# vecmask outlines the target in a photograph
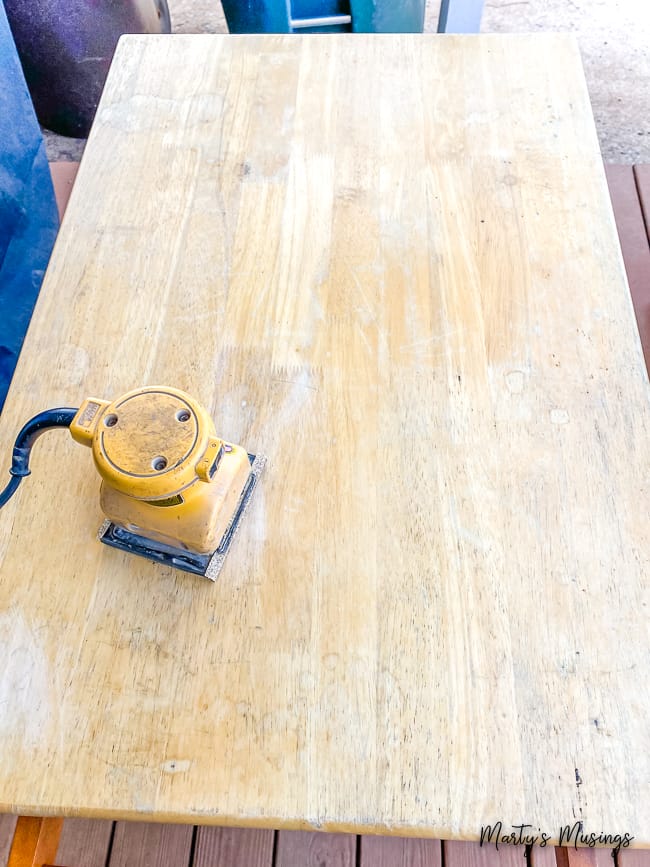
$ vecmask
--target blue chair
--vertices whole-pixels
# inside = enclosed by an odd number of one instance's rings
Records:
[[[236,33],[351,32],[422,32],[426,0],[221,0],[230,32]],[[438,32],[470,33],[479,31],[483,4],[483,0],[442,0],[438,26]]]

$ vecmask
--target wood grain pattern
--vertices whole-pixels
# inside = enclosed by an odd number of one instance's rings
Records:
[[[326,834],[315,832],[279,832],[274,867],[324,867],[356,867],[356,847],[357,839],[355,835],[347,834]]]
[[[438,840],[362,836],[360,842],[360,858],[357,867],[440,867],[441,863],[442,843]]]
[[[190,861],[193,831],[193,827],[166,824],[118,822],[116,826],[110,860],[108,867],[191,867]]]
[[[106,867],[106,862],[113,829],[113,822],[106,820],[66,819],[63,826],[57,853],[56,863],[73,867]]]
[[[92,395],[112,397],[140,384],[167,383],[187,390],[209,407],[223,435],[269,456],[268,468],[216,586],[98,545],[98,482],[89,453],[60,432],[47,434],[35,448],[32,475],[0,515],[0,622],[2,698],[12,697],[0,720],[0,808],[57,814],[475,839],[490,820],[527,821],[553,834],[574,815],[604,831],[625,829],[650,846],[650,760],[647,691],[638,688],[647,666],[649,391],[576,45],[566,36],[341,36],[328,37],[126,37],[121,41],[0,425],[0,445],[7,464],[16,430],[37,410]]]
[[[256,829],[227,828],[202,827],[198,829],[195,854],[192,867],[273,867],[274,832],[270,830]]]

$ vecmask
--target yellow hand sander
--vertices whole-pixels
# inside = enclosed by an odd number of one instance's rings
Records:
[[[98,536],[107,545],[189,572],[216,579],[264,465],[266,458],[249,454],[244,448],[219,438],[209,413],[195,400],[180,390],[167,387],[147,387],[128,392],[112,402],[93,398],[86,399],[79,408],[56,408],[36,415],[20,431],[14,447],[10,482],[0,494],[0,508],[12,497],[22,478],[29,474],[29,456],[33,443],[44,431],[55,427],[69,427],[73,439],[91,448],[95,465],[101,477],[100,506],[106,517]]]

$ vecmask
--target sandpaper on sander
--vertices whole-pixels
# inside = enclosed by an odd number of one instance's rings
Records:
[[[265,457],[249,454],[244,448],[218,437],[212,417],[198,402],[180,390],[167,387],[144,387],[127,393],[112,402],[88,397],[79,408],[60,408],[43,412],[26,424],[17,437],[10,473],[13,479],[0,495],[0,508],[13,495],[21,479],[28,474],[29,453],[36,438],[51,427],[68,426],[75,441],[91,447],[94,463],[101,477],[100,506],[106,518],[98,533],[101,541],[110,546],[216,580],[232,540],[265,463]]]

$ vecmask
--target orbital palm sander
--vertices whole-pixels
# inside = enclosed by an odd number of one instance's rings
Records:
[[[100,506],[106,518],[99,531],[99,539],[109,546],[215,580],[222,566],[233,537],[266,461],[264,457],[250,454],[242,447],[220,439],[209,414],[198,402],[180,390],[166,387],[149,387],[131,391],[111,402],[93,398],[86,399],[79,408],[58,408],[38,414],[21,429],[14,447],[10,482],[0,494],[0,508],[13,495],[23,477],[29,474],[29,455],[34,441],[45,431],[54,427],[68,427],[74,440],[92,448],[94,463],[101,477]]]

